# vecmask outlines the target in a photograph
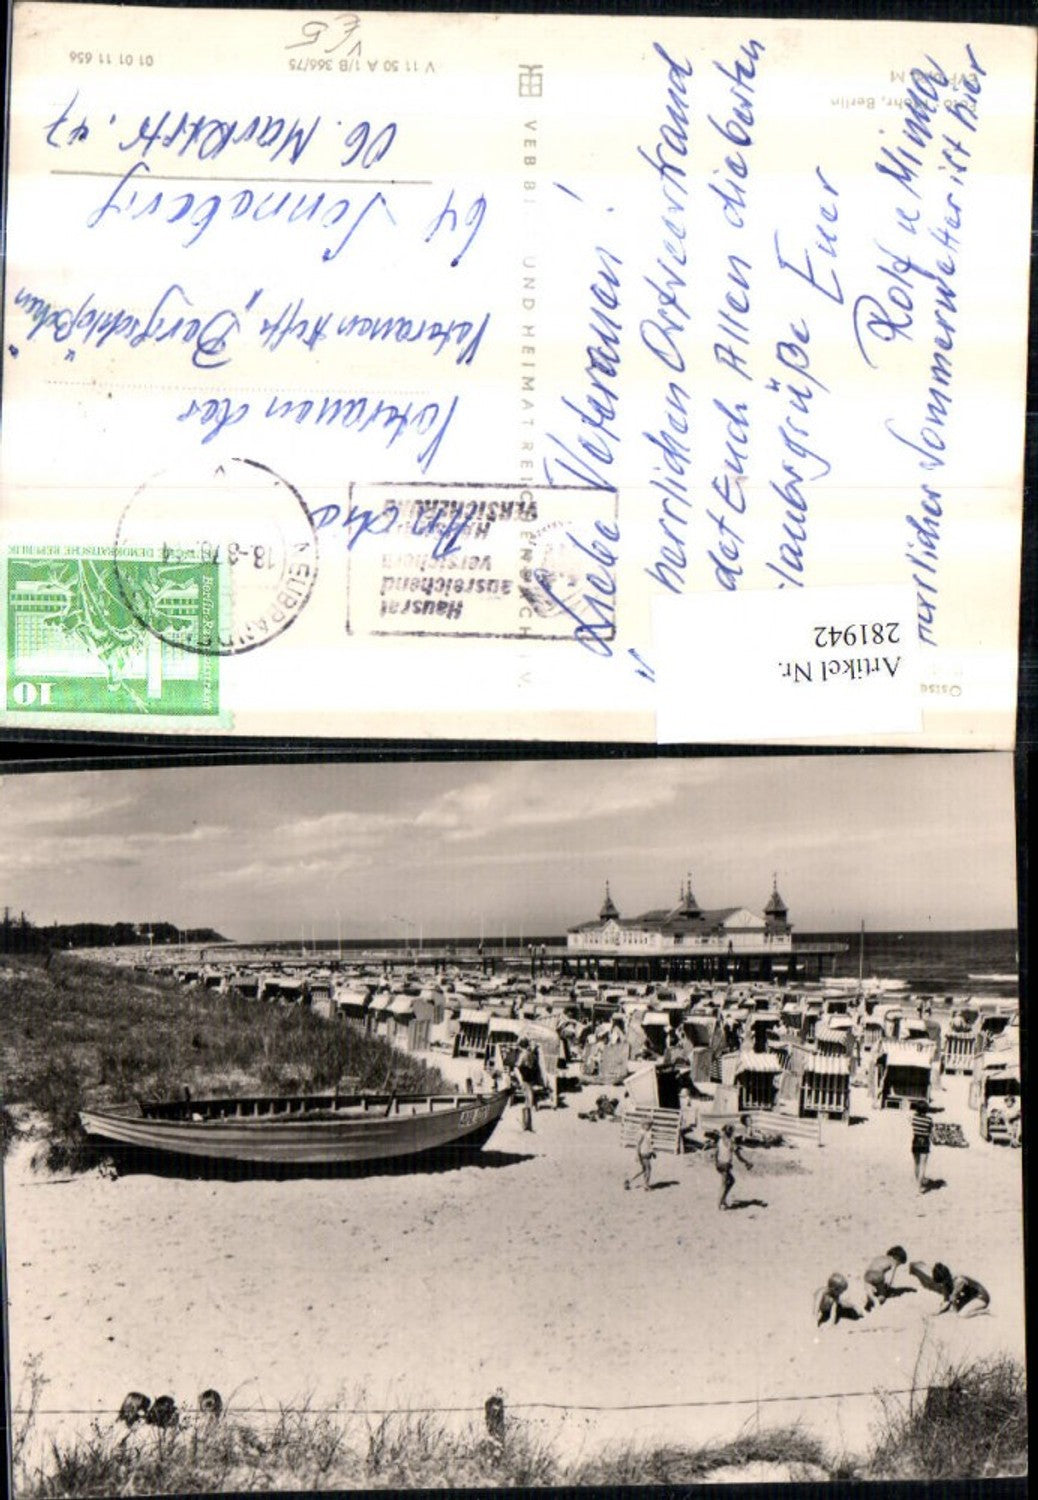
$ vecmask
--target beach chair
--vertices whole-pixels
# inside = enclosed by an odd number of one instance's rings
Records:
[[[637,1106],[626,1111],[621,1119],[621,1142],[624,1147],[634,1148],[646,1124],[651,1123],[653,1148],[657,1153],[676,1154],[680,1151],[680,1111],[648,1106]]]

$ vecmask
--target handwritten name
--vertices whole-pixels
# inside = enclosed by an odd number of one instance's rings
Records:
[[[316,531],[330,528],[342,533],[347,551],[351,551],[367,536],[382,537],[401,530],[417,538],[435,538],[430,558],[440,561],[450,558],[452,568],[477,566],[471,557],[460,555],[462,538],[481,540],[489,536],[492,528],[498,522],[514,522],[527,526],[539,519],[538,503],[530,491],[522,491],[519,499],[481,500],[462,500],[437,496],[427,500],[409,501],[389,498],[378,511],[354,502],[344,507],[334,502],[309,510]],[[427,558],[420,556],[397,556],[382,561],[423,568]]]
[[[351,551],[364,536],[383,537],[397,529],[403,514],[402,508],[396,501],[390,501],[378,512],[353,503],[345,510],[334,502],[309,512],[316,531],[334,525],[345,532],[346,551]],[[477,515],[477,502],[469,502],[468,507],[453,509],[441,505],[427,507],[421,504],[415,507],[408,533],[418,538],[431,537],[435,540],[431,553],[433,559],[440,560],[460,551],[461,541]]]
[[[372,343],[429,348],[435,358],[450,349],[458,366],[472,365],[490,324],[489,310],[480,318],[439,319],[388,312],[384,314],[313,312],[301,296],[285,303],[276,314],[260,315],[265,289],[256,288],[240,310],[228,306],[208,314],[194,312],[195,303],[184,286],[178,282],[169,284],[146,312],[98,306],[91,290],[77,306],[56,306],[41,294],[23,286],[17,290],[13,304],[28,317],[32,325],[26,340],[49,334],[53,343],[100,349],[115,338],[135,351],[149,344],[169,344],[187,349],[195,369],[218,369],[232,362],[232,341],[240,334],[247,340],[253,337],[266,352],[275,353],[286,344],[314,351],[324,340],[353,338]],[[247,314],[256,311],[255,325],[248,327]]]
[[[86,226],[95,231],[112,220],[132,224],[144,218],[166,226],[183,226],[182,248],[191,248],[216,225],[242,224],[316,227],[321,232],[337,230],[323,245],[320,259],[325,263],[335,262],[364,227],[364,237],[370,242],[375,232],[387,233],[401,227],[388,199],[379,189],[338,197],[324,191],[271,187],[255,188],[242,186],[231,192],[170,191],[148,184],[151,168],[142,157],[123,172],[105,200],[88,213]],[[420,227],[421,242],[428,244],[445,235],[452,250],[457,242],[451,236],[463,237],[463,243],[449,261],[453,269],[470,249],[481,228],[488,204],[481,194],[465,209],[455,204],[453,188],[449,190],[445,201],[428,224]]]
[[[145,186],[151,167],[142,159],[130,165],[103,202],[91,212],[85,223],[91,230],[99,228],[110,216],[131,222],[150,217],[168,225],[183,224],[189,231],[181,242],[184,249],[196,244],[215,222],[247,221],[256,224],[279,220],[288,225],[303,223],[327,230],[344,225],[342,235],[324,246],[321,257],[324,262],[335,261],[371,214],[373,223],[397,225],[385,195],[379,190],[351,198],[341,197],[325,203],[332,196],[295,189],[258,191],[244,187],[233,193],[184,191],[176,193]]]
[[[929,301],[930,315],[922,388],[914,417],[909,422],[888,415],[883,424],[891,437],[925,474],[935,474],[948,464],[949,429],[955,400],[955,360],[961,315],[959,283],[962,238],[972,151],[970,141],[981,125],[980,103],[987,74],[971,44],[964,44],[968,71],[948,71],[932,55],[910,73],[911,85],[902,104],[901,142],[880,149],[873,167],[892,190],[896,247],[881,245],[876,270],[883,279],[880,290],[864,292],[854,301],[853,326],[858,351],[869,368],[876,370],[889,346],[914,342],[923,330],[921,302]],[[917,505],[904,516],[909,535],[904,555],[916,593],[917,637],[922,643],[936,647],[941,533],[947,518],[942,491],[923,480]],[[943,174],[946,185],[934,193],[938,173]]]
[[[194,368],[217,369],[230,362],[229,341],[242,330],[241,315],[234,308],[223,308],[205,317],[190,312],[194,304],[182,285],[174,282],[165,289],[146,313],[136,313],[122,306],[110,310],[97,305],[91,290],[76,307],[55,307],[46,298],[22,286],[15,295],[15,307],[23,311],[34,325],[26,338],[49,334],[54,343],[100,348],[115,338],[136,350],[149,343],[160,344],[170,343],[188,348]],[[259,293],[255,293],[243,312],[251,307]]]

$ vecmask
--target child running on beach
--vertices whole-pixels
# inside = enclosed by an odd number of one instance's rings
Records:
[[[752,1163],[743,1156],[739,1146],[734,1139],[734,1126],[730,1123],[724,1125],[718,1137],[715,1149],[715,1168],[722,1178],[718,1207],[722,1211],[730,1208],[727,1200],[730,1192],[735,1183],[734,1160],[738,1159],[742,1165],[752,1170]]]
[[[894,1276],[898,1267],[907,1263],[907,1252],[899,1245],[894,1245],[884,1255],[874,1258],[869,1264],[864,1273],[866,1292],[865,1310],[870,1311],[877,1302],[881,1304],[886,1301],[891,1294]]]
[[[636,1152],[640,1170],[631,1179],[625,1178],[624,1186],[627,1191],[640,1179],[644,1180],[645,1189],[649,1190],[651,1186],[651,1178],[652,1162],[655,1155],[652,1139],[652,1127],[650,1122],[643,1127],[636,1144]]]
[[[944,1302],[938,1310],[938,1315],[953,1309],[961,1315],[967,1307],[972,1307],[971,1316],[988,1311],[991,1299],[990,1295],[984,1286],[973,1278],[963,1275],[953,1276],[950,1270],[938,1262],[933,1269],[933,1279],[944,1296]]]

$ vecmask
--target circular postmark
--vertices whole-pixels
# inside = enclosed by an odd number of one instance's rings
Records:
[[[183,477],[166,474],[153,477],[137,490],[120,518],[113,549],[114,572],[123,603],[144,629],[167,645],[205,656],[239,655],[265,645],[288,629],[298,618],[311,597],[317,578],[317,538],[308,510],[295,488],[265,465],[247,458],[230,458]]]
[[[523,571],[522,595],[537,617],[546,620],[553,618],[565,619],[578,602],[582,580],[579,555],[562,522],[552,521],[546,523],[533,532],[529,542],[530,559]]]

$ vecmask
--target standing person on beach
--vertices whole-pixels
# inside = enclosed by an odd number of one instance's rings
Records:
[[[723,1126],[715,1147],[715,1167],[722,1180],[718,1206],[719,1210],[725,1210],[729,1208],[727,1200],[735,1181],[734,1160],[738,1159],[742,1165],[752,1170],[752,1163],[744,1156],[734,1138],[734,1127],[730,1122]]]
[[[536,1057],[528,1039],[524,1038],[521,1043],[515,1065],[515,1074],[523,1094],[522,1119],[522,1127],[524,1131],[533,1131],[533,1112],[535,1107],[534,1084],[538,1069]]]
[[[912,1130],[911,1145],[917,1189],[920,1193],[927,1190],[927,1168],[933,1133],[934,1123],[929,1105],[920,1100],[912,1103]]]
[[[625,1178],[624,1184],[625,1190],[629,1190],[639,1179],[643,1179],[646,1191],[650,1189],[652,1164],[655,1155],[652,1138],[652,1126],[650,1121],[643,1127],[636,1144],[636,1152],[639,1164],[639,1170],[632,1179]]]

